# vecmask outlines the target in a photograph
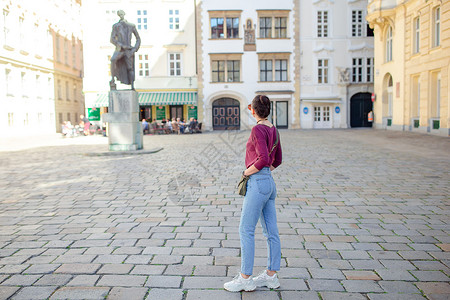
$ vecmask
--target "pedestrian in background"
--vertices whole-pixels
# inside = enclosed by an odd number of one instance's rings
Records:
[[[86,136],[90,134],[90,122],[88,118],[83,115],[80,115],[80,119],[83,121],[84,127],[84,135]]]
[[[249,178],[242,208],[239,231],[241,248],[241,269],[239,274],[231,281],[224,284],[225,289],[232,292],[247,291],[252,291],[257,287],[265,286],[269,288],[278,288],[280,284],[276,272],[280,270],[281,250],[277,221],[275,204],[276,192],[276,186],[270,172],[282,163],[282,152],[277,129],[267,119],[270,113],[271,102],[267,96],[260,95],[254,98],[248,108],[257,121],[257,125],[253,127],[246,145],[246,154],[245,158],[246,170],[242,173]],[[251,276],[253,272],[255,249],[254,232],[259,218],[264,235],[267,239],[268,260],[267,269],[255,278]]]

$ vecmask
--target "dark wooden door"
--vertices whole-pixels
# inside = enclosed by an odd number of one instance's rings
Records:
[[[183,119],[183,105],[174,105],[170,106],[170,119],[172,120],[174,117],[175,119],[180,118],[182,121]]]
[[[213,106],[213,130],[238,130],[240,127],[240,106]]]
[[[373,110],[373,105],[371,99],[371,93],[358,93],[351,97],[350,102],[351,102],[350,111],[350,125],[353,129],[353,127],[372,127],[372,122],[368,122],[368,113]]]

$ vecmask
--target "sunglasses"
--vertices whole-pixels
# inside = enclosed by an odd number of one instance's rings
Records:
[[[251,104],[248,105],[248,106],[249,111],[250,110],[252,109]]]

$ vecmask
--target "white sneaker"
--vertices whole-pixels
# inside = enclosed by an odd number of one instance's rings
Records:
[[[268,275],[266,270],[261,273],[261,274],[254,278],[253,279],[254,283],[257,287],[261,287],[265,286],[272,289],[276,289],[276,288],[280,287],[280,283],[276,273],[272,276],[270,276]]]
[[[224,284],[224,289],[231,292],[239,292],[243,290],[246,291],[252,291],[256,289],[256,285],[254,283],[252,279],[252,276],[247,279],[246,279],[242,277],[241,273],[240,273],[234,277],[233,280]]]

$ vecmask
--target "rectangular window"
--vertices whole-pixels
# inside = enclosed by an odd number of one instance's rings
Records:
[[[12,94],[11,88],[12,84],[11,75],[11,70],[9,69],[5,69],[5,85],[6,95],[8,95]]]
[[[433,46],[436,47],[440,45],[440,25],[441,21],[440,14],[440,7],[436,7],[433,12]]]
[[[228,61],[227,62],[227,82],[239,82],[240,80],[240,61],[236,60],[230,60]]]
[[[363,20],[362,15],[363,17],[363,11],[361,10],[353,10],[352,13],[352,37],[361,37],[363,34]]]
[[[240,17],[241,11],[210,11],[210,23],[211,39],[230,39],[239,38],[239,33]]]
[[[364,81],[363,80],[363,58],[353,58],[352,61],[352,82],[356,82],[355,83]]]
[[[9,127],[13,127],[14,123],[14,113],[10,112],[9,114],[8,112],[8,125]]]
[[[227,34],[227,38],[238,38],[239,36],[239,18],[226,18],[227,25],[226,28]]]
[[[328,11],[318,11],[317,14],[317,36],[320,37],[328,37]]]
[[[272,36],[272,18],[270,17],[261,17],[260,20],[260,38],[271,38]]]
[[[418,53],[420,50],[420,18],[418,17],[414,19],[413,24],[413,53]]]
[[[241,66],[241,55],[232,54],[228,55],[211,55],[211,82],[240,82]]]
[[[76,42],[72,41],[72,64],[73,68],[76,68],[76,48],[75,43]]]
[[[392,61],[393,47],[393,33],[392,28],[393,27],[389,26],[386,32],[386,62],[388,62]]]
[[[272,60],[260,60],[260,81],[273,81],[273,71]]]
[[[3,44],[7,44],[8,37],[9,33],[9,23],[8,25],[9,20],[8,15],[9,15],[9,11],[4,9],[3,12],[2,17],[3,29],[2,27],[3,33],[2,31]]]
[[[57,62],[60,62],[61,61],[60,44],[60,38],[58,34],[56,33],[55,32],[56,37],[55,35],[55,46],[56,58]]]
[[[75,83],[73,86],[73,98],[76,103],[78,100],[78,96],[77,87]]]
[[[169,53],[169,76],[181,76],[182,72],[181,67],[181,53]]]
[[[211,18],[211,38],[213,39],[224,38],[224,18]]]
[[[212,68],[211,66],[212,72],[212,82],[225,82],[225,61],[223,60],[219,60],[217,61],[212,61]]]
[[[287,36],[287,17],[275,17],[275,27],[274,38],[286,38]]]
[[[318,83],[321,84],[327,84],[328,82],[328,59],[319,59],[318,62]]]
[[[148,54],[139,54],[138,57],[138,73],[140,77],[148,77],[149,75],[149,63]]]
[[[69,63],[68,44],[68,40],[66,39],[64,39],[64,61],[67,66]]]
[[[180,26],[179,14],[179,10],[175,10],[171,9],[169,11],[169,29],[174,30],[179,30]]]
[[[63,114],[62,113],[58,113],[59,124],[61,124],[62,125],[64,121],[63,118]]]
[[[374,58],[366,58],[366,81],[369,82],[373,82],[374,80],[373,74],[374,62]]]
[[[69,101],[70,101],[70,96],[69,83],[67,80],[65,83],[65,88],[66,100]]]
[[[69,113],[67,113],[67,121],[69,121],[70,123],[71,119],[71,114]]]
[[[283,60],[275,60],[275,81],[287,81],[287,60]]]
[[[148,28],[147,10],[137,10],[137,28],[140,30],[147,30]]]

